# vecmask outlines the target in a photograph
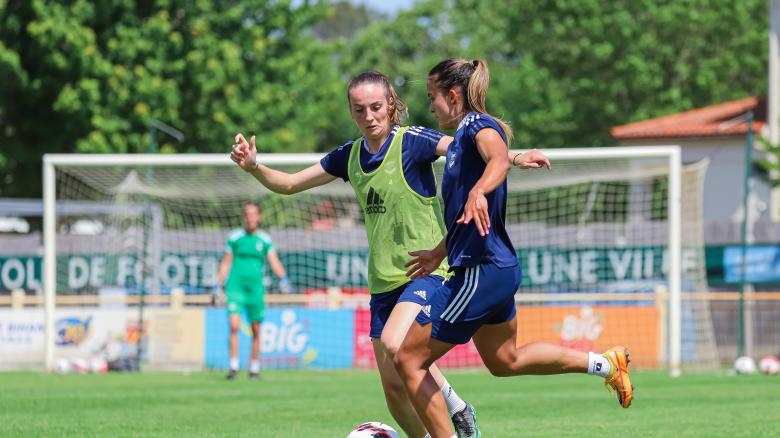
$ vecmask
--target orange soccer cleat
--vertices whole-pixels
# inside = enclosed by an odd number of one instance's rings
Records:
[[[623,408],[629,408],[631,404],[633,396],[633,386],[631,383],[628,370],[628,365],[630,362],[630,357],[627,349],[622,346],[618,346],[608,349],[603,355],[609,362],[611,367],[610,372],[605,379],[605,385],[610,392],[614,389],[617,393],[618,399]]]

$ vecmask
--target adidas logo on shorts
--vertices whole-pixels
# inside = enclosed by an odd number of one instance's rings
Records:
[[[427,316],[425,317],[430,317],[431,307],[431,305],[427,305],[422,307],[422,312]]]
[[[380,196],[373,187],[370,187],[367,197],[365,210],[366,214],[386,213],[386,207],[382,204],[384,204],[384,200]]]
[[[413,291],[414,294],[420,297],[424,300],[427,300],[426,293],[426,291],[424,290]]]

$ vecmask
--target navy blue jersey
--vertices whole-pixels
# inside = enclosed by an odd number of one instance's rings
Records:
[[[476,135],[481,130],[486,128],[495,129],[506,143],[506,137],[495,119],[487,115],[471,112],[459,124],[454,140],[449,146],[442,185],[442,193],[444,201],[444,218],[447,231],[447,255],[451,267],[469,267],[484,263],[491,263],[503,268],[518,265],[516,254],[505,227],[507,185],[506,180],[492,192],[486,195],[491,227],[487,236],[481,237],[473,221],[468,224],[456,224],[457,219],[462,215],[470,191],[483,175],[486,165],[477,148]]]
[[[444,134],[432,129],[416,126],[412,126],[405,132],[402,144],[402,163],[404,175],[410,187],[417,193],[425,197],[432,197],[436,195],[436,182],[430,163],[438,158],[435,154],[436,146]],[[351,140],[335,150],[327,154],[320,162],[324,170],[329,174],[348,181],[348,163],[350,152],[355,140]],[[398,128],[397,124],[392,129],[390,134],[377,153],[373,155],[369,152],[364,140],[360,152],[360,161],[363,172],[369,173],[377,169],[382,162]]]

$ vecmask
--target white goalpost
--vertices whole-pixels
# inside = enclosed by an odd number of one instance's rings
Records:
[[[281,303],[298,308],[316,308],[315,296],[365,296],[365,238],[362,215],[350,186],[340,181],[289,197],[272,194],[222,154],[136,155],[71,155],[49,154],[44,156],[44,236],[43,279],[45,323],[44,367],[51,371],[58,356],[57,311],[64,305],[102,306],[105,296],[120,293],[131,308],[145,299],[157,306],[182,295],[186,303],[205,305],[228,231],[241,225],[240,207],[249,200],[262,205],[263,227],[269,232],[288,271],[295,293],[283,297],[272,280],[267,286],[270,307]],[[679,146],[546,149],[554,170],[511,170],[508,180],[507,227],[521,261],[524,281],[517,293],[519,340],[544,339],[580,348],[608,348],[607,342],[628,343],[640,367],[663,368],[677,376],[685,366],[710,366],[717,355],[708,304],[685,298],[706,290],[701,223],[701,186],[705,167],[681,165]],[[261,154],[259,160],[271,167],[292,172],[318,162],[323,154]],[[263,351],[304,342],[289,333],[299,315],[285,312]],[[320,348],[309,354],[312,363],[328,366],[358,366],[357,352],[348,358],[330,357]],[[350,316],[354,323],[333,333],[359,333],[360,317]],[[344,299],[327,303],[326,308],[344,307]],[[439,184],[443,160],[434,163]],[[309,323],[313,338],[319,320]]]

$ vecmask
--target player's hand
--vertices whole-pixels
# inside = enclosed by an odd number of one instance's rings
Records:
[[[459,224],[468,224],[473,220],[480,235],[484,237],[489,233],[490,225],[491,227],[488,211],[488,203],[486,198],[481,190],[472,189],[469,194],[463,213],[460,218],[456,221]]]
[[[417,279],[429,275],[439,267],[443,259],[435,250],[419,250],[410,252],[408,253],[412,258],[403,266],[410,269],[406,272],[406,276],[411,279]]]
[[[252,136],[248,142],[243,135],[239,133],[234,137],[235,143],[232,147],[231,155],[231,159],[239,165],[243,170],[248,171],[254,170],[257,164],[256,157],[257,151],[255,142],[256,137]]]
[[[211,302],[212,306],[224,306],[226,301],[226,297],[222,288],[221,284],[216,284],[212,287]]]
[[[285,276],[280,278],[278,287],[279,287],[280,292],[284,294],[288,294],[292,292],[292,289],[289,280],[287,276]]]
[[[512,164],[523,169],[543,168],[545,167],[549,170],[551,170],[551,164],[547,156],[537,149],[533,149],[525,153],[514,156],[512,160]]]

